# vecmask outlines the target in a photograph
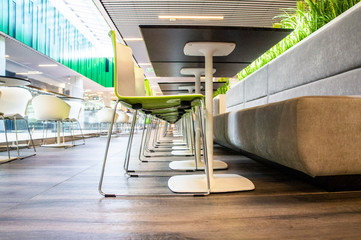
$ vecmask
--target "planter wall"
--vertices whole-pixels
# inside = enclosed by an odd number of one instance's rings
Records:
[[[361,95],[361,3],[359,3],[302,41],[274,60],[240,82],[227,92],[226,97],[226,101],[227,111],[233,111],[302,96],[327,95]]]

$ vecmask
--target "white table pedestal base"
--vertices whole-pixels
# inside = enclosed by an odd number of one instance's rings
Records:
[[[19,158],[16,157],[10,157],[10,158],[7,156],[0,156],[0,163],[3,162],[4,162],[15,160]]]
[[[211,180],[211,193],[239,192],[240,191],[250,191],[255,189],[254,184],[248,179],[236,174],[214,174]],[[178,193],[194,193],[207,192],[207,183],[206,176],[203,174],[199,175],[186,175],[174,176],[169,179],[168,184],[169,189],[173,192]]]
[[[49,144],[41,145],[41,147],[45,147],[56,148],[64,148],[71,147],[75,146],[72,144],[62,143],[58,144],[60,143],[55,143],[53,144]]]
[[[174,146],[173,145],[172,150],[189,150],[189,148],[185,146]]]
[[[182,161],[174,161],[169,164],[169,168],[176,171],[198,170],[204,170],[204,164],[203,162],[197,163],[197,168],[196,165],[195,160],[184,160]],[[228,165],[224,162],[215,160],[213,164],[213,169],[216,170],[224,170],[228,168]]]
[[[184,151],[179,150],[177,151],[171,151],[171,155],[178,156],[187,155],[191,155],[193,154],[192,151],[188,150]]]

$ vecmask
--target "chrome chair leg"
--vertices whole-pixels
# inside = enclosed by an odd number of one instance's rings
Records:
[[[34,142],[32,138],[28,123],[26,119],[24,118],[21,119],[24,120],[25,123],[27,128],[30,140],[28,141],[27,145],[30,145],[31,142],[32,146],[32,147],[34,151],[34,153],[33,154],[25,155],[27,156],[22,156],[20,155],[19,144],[17,132],[17,127],[15,122],[16,139],[18,152],[18,158],[20,159],[24,159],[29,157],[34,156],[36,155],[36,151]],[[15,121],[16,117],[15,119],[14,117],[14,123]]]
[[[28,157],[36,155],[36,150],[32,135],[31,134],[28,122],[25,118],[24,120],[25,122],[28,130],[30,141],[33,147],[34,153],[34,154],[27,156],[25,157]]]
[[[17,156],[19,160],[20,158],[19,143],[18,137],[17,126],[17,120],[15,116],[13,119],[14,123],[15,133],[16,146],[17,152]]]
[[[72,144],[75,146],[80,145],[84,145],[85,143],[85,137],[82,130],[80,123],[77,119],[74,119],[70,121],[71,125],[72,133]],[[77,144],[76,145],[76,140],[74,134],[74,126],[73,128],[75,121],[78,126],[81,136],[83,143]]]
[[[143,162],[147,162],[147,161],[142,159],[142,157],[141,157],[144,150],[145,138],[145,134],[147,126],[146,127],[147,123],[148,115],[145,115],[143,127],[141,142],[140,147],[138,158],[139,161]]]
[[[135,126],[138,110],[134,110],[133,117],[131,125],[130,134],[128,141],[128,143],[125,158],[124,165],[124,169],[129,176],[129,170],[128,172],[129,166],[130,156],[132,144],[133,139],[134,135]]]
[[[107,194],[102,191],[102,188],[104,177],[105,168],[108,155],[108,154],[110,143],[112,132],[112,130],[116,114],[117,105],[119,104],[119,100],[118,100],[115,105],[111,124],[108,132],[108,136],[106,146],[104,158],[102,167],[101,174],[98,187],[98,190],[100,194],[106,197],[115,197],[115,195],[113,194]]]
[[[8,160],[11,161],[12,159],[11,160],[10,148],[8,140],[7,131],[5,120],[4,116],[2,115],[0,115],[1,119],[2,118],[4,126],[4,131],[6,143],[6,145],[8,156]],[[6,161],[3,163],[7,162],[9,161]]]
[[[80,123],[77,119],[76,121],[78,124],[81,135],[82,136],[83,144],[85,144],[85,137],[82,130]]]

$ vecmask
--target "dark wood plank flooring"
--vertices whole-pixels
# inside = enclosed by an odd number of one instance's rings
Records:
[[[229,150],[215,146],[215,159],[224,160],[229,164],[229,170],[224,172],[240,174],[252,180],[256,186],[256,190],[251,192],[215,194],[205,197],[144,197],[104,198],[96,192],[105,145],[106,138],[87,139],[86,145],[67,149],[48,149],[39,147],[37,156],[0,165],[0,239],[361,239],[361,191],[343,192],[327,192],[301,179],[261,164]],[[104,189],[121,193],[170,193],[167,187],[167,177],[126,178],[121,170],[127,136],[118,136],[112,142]],[[167,169],[168,162],[146,163],[139,164],[136,159],[139,139],[139,133],[134,145],[132,168],[141,169]]]

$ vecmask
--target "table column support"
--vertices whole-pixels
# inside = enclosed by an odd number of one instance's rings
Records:
[[[210,180],[210,192],[212,193],[247,191],[254,190],[255,187],[253,183],[248,179],[236,174],[213,174],[213,80],[213,56],[227,56],[232,52],[235,46],[229,43],[216,43],[208,42],[204,43],[200,42],[199,43],[193,42],[195,43],[187,43],[184,51],[186,55],[197,56],[205,56],[206,76],[206,132],[205,130],[206,137],[208,165],[208,172]],[[169,179],[168,186],[173,192],[178,193],[207,192],[207,178],[205,174],[198,175],[192,175],[174,176]]]
[[[200,171],[204,169],[204,163],[201,159],[201,132],[200,123],[198,118],[199,114],[199,107],[195,107],[195,116],[196,114],[195,123],[195,160],[172,161],[168,166],[173,170],[179,171],[196,170]],[[191,75],[191,74],[195,76],[195,94],[201,94],[201,75],[204,74],[205,68],[185,68],[181,70],[181,74],[187,75]],[[225,162],[221,161],[213,161],[213,170],[224,170],[228,168],[228,166]],[[215,71],[212,67],[212,75],[214,71]]]

